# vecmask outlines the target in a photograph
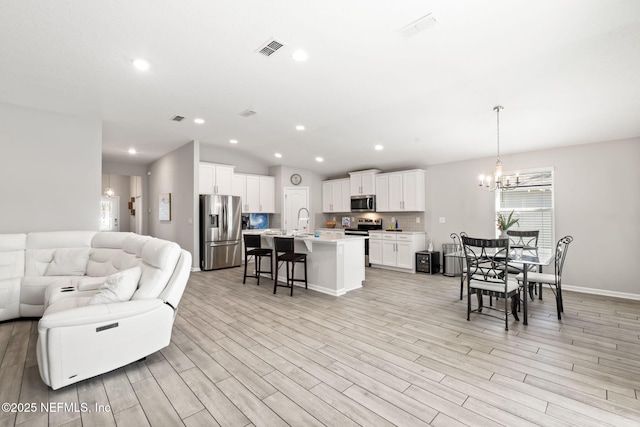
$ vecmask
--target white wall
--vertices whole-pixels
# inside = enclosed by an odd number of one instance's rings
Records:
[[[0,103],[0,233],[63,230],[99,230],[101,186],[102,129],[101,120],[76,117]]]
[[[200,161],[214,163],[230,165],[235,166],[234,172],[261,175],[268,175],[268,168],[263,161],[255,158],[250,154],[240,152],[236,149],[231,149],[207,145],[203,143],[199,143],[200,149]]]
[[[569,247],[562,284],[568,289],[575,287],[591,292],[640,298],[640,290],[634,266],[636,261],[635,245],[640,238],[640,138],[591,144],[501,156],[505,170],[522,170],[549,166],[555,169],[555,240],[565,235],[573,235],[574,241]],[[494,194],[481,191],[477,186],[477,177],[483,171],[491,171],[496,159],[482,159],[431,166],[427,167],[427,234],[433,239],[435,250],[441,250],[443,243],[450,243],[449,233],[465,231],[471,236],[490,237],[495,236]],[[446,224],[440,224],[438,217],[446,217]]]
[[[197,174],[196,170],[199,160],[199,150],[197,142],[191,142],[168,154],[149,165],[149,201],[148,208],[150,209],[148,229],[150,235],[178,243],[182,248],[190,252],[193,257],[193,266],[197,268],[199,264],[199,254],[197,234],[198,226]],[[171,220],[161,222],[158,215],[159,197],[160,193],[171,193]]]

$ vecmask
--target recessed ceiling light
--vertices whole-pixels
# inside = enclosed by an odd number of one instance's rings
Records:
[[[205,120],[201,118],[195,118],[194,121],[194,123],[199,124],[204,124],[205,122]]]
[[[230,138],[229,143],[233,144],[237,144],[238,142],[239,141],[235,139],[231,139]]]
[[[322,162],[325,160],[321,157],[317,157],[314,159],[318,162]]]
[[[275,153],[275,157],[278,158],[282,158],[282,154],[280,153]]]
[[[150,66],[149,62],[143,59],[139,58],[133,60],[133,65],[137,70],[142,71],[147,71],[150,67]]]
[[[297,125],[296,128],[296,130],[300,131],[304,131],[306,129],[304,125]]]
[[[130,148],[128,151],[128,153],[133,155],[137,153],[136,149],[134,148]]]
[[[296,50],[292,55],[292,57],[295,61],[302,62],[306,61],[308,58],[308,54],[304,51],[300,50]]]
[[[378,144],[374,146],[375,150],[379,150],[377,151],[383,150],[384,147],[382,145]]]

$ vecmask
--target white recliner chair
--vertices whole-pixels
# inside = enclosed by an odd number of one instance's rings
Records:
[[[100,290],[77,291],[66,297],[59,297],[48,306],[38,324],[37,360],[42,380],[54,390],[65,386],[118,368],[143,358],[169,345],[172,328],[178,304],[182,296],[190,273],[191,263],[191,254],[181,249],[177,244],[157,239],[149,239],[142,248],[140,268],[141,272],[138,287],[130,301],[87,305]]]

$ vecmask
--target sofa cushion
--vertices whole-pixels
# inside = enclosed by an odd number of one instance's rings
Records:
[[[142,273],[138,289],[132,298],[134,300],[154,298],[158,298],[166,286],[176,266],[181,250],[177,243],[167,241],[155,238],[151,238],[144,246],[142,252]]]
[[[116,302],[121,302],[130,300],[137,288],[141,275],[141,267],[135,267],[117,273],[112,275],[107,278],[103,285],[100,286],[100,291],[88,301],[88,305]]]
[[[79,297],[68,298],[57,300],[47,307],[43,314],[43,319],[39,320],[42,322],[45,317],[53,314],[73,309],[78,307],[82,307],[86,306],[91,297],[87,296],[86,297],[78,296]]]
[[[99,248],[122,249],[123,245],[125,239],[133,235],[133,233],[127,232],[97,232],[93,237],[91,244],[91,248]]]
[[[96,232],[90,231],[63,231],[55,232],[36,232],[27,234],[25,265],[25,276],[41,276],[45,275],[49,265],[53,260],[55,253],[58,249],[69,248],[90,248],[92,240]]]
[[[86,276],[78,278],[75,285],[79,291],[97,290],[106,280],[107,277],[93,277]]]
[[[128,253],[121,249],[96,248],[91,250],[86,270],[86,275],[88,276],[99,277],[108,276],[123,270],[135,267],[141,263],[141,259],[133,254]]]
[[[84,276],[89,258],[89,248],[61,248],[55,250],[52,262],[47,267],[45,274],[47,276]]]
[[[24,276],[25,262],[26,234],[5,234],[0,236],[0,280]]]
[[[123,248],[126,253],[132,254],[139,258],[142,257],[142,250],[144,246],[153,237],[133,234],[124,239],[123,244]]]

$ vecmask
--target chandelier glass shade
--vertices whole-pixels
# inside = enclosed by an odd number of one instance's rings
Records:
[[[494,175],[480,175],[479,180],[479,186],[482,190],[489,191],[501,190],[502,191],[514,189],[520,185],[520,181],[518,173],[515,176],[515,180],[512,180],[508,177],[503,176],[502,169],[502,164],[500,156],[500,126],[499,117],[500,111],[505,108],[501,106],[497,106],[493,108],[497,115],[497,158]]]

